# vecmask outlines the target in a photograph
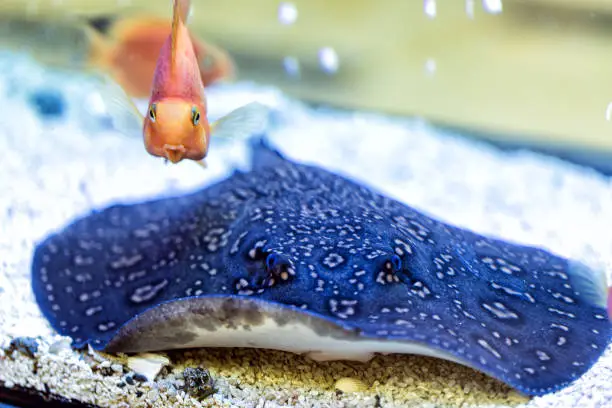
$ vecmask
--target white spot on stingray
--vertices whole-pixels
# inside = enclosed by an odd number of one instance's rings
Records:
[[[103,308],[102,306],[93,306],[95,307],[91,307],[85,310],[85,315],[88,316],[88,317],[100,312],[104,309]]]
[[[138,262],[143,259],[142,255],[138,254],[134,254],[136,255],[128,256],[122,256],[116,260],[115,260],[111,262],[110,263],[111,268],[116,269],[127,268],[133,266]]]
[[[494,356],[499,359],[503,358],[502,357],[500,353],[489,344],[486,340],[482,339],[478,339],[478,344],[486,350],[488,351]]]
[[[550,356],[546,353],[542,351],[538,350],[537,349],[536,353],[538,357],[541,361],[546,361],[550,360]]]
[[[553,313],[565,316],[571,318],[575,318],[575,315],[572,313],[561,310],[557,308],[548,308],[548,311]]]
[[[130,297],[130,300],[135,303],[141,303],[150,300],[158,294],[163,288],[167,286],[169,280],[165,279],[159,283],[155,285],[146,285],[138,288],[134,291]]]
[[[486,303],[482,304],[483,307],[498,318],[501,319],[517,319],[520,317],[516,313],[508,309],[505,305],[500,302],[494,302],[492,306]]]
[[[99,331],[104,332],[105,332],[115,327],[115,323],[111,321],[104,324],[105,323],[98,324],[97,328],[98,328]]]

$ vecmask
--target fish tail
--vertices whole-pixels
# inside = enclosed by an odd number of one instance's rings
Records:
[[[188,17],[191,7],[191,0],[173,0],[174,7],[173,8],[173,20],[177,19],[186,24]]]
[[[156,17],[129,17],[115,21],[108,31],[108,37],[114,41],[110,53],[109,64],[116,73],[115,77],[132,97],[143,98],[150,96],[156,66],[160,55],[160,51],[167,39],[170,32],[170,24],[167,19]]]
[[[190,12],[191,2],[190,0],[173,0],[173,8],[172,31],[171,35],[172,37],[171,55],[173,64],[171,65],[174,66],[174,62],[176,58],[177,42],[179,26],[186,23],[189,12]]]
[[[87,64],[92,67],[108,69],[110,64],[110,57],[112,45],[110,43],[104,36],[92,27],[86,24],[84,27],[85,34],[90,44],[88,59]]]

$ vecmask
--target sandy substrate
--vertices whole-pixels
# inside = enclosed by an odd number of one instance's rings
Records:
[[[62,227],[74,217],[116,201],[127,202],[192,190],[225,177],[235,167],[248,167],[246,143],[213,142],[208,172],[189,162],[171,167],[146,155],[141,142],[104,130],[98,103],[82,79],[52,74],[25,60],[0,57],[0,94],[3,102],[0,111],[0,337],[0,383],[7,387],[23,386],[102,406],[242,406],[246,407],[305,406],[336,407],[354,406],[415,407],[520,406],[531,407],[612,407],[612,353],[610,349],[589,373],[561,392],[530,400],[499,382],[466,367],[439,360],[414,356],[379,356],[368,364],[340,362],[317,363],[296,355],[272,351],[215,349],[168,353],[171,365],[163,369],[155,381],[146,381],[129,370],[125,356],[109,356],[73,351],[48,325],[40,313],[30,290],[29,269],[33,245],[49,232]],[[444,220],[483,233],[545,248],[611,270],[612,260],[612,181],[587,169],[530,153],[503,153],[481,144],[438,133],[421,122],[391,120],[368,114],[336,113],[309,109],[284,99],[277,91],[244,85],[237,87],[220,87],[208,93],[212,117],[255,99],[281,109],[274,119],[271,140],[288,156],[357,178],[385,193]],[[40,119],[27,102],[27,93],[43,86],[58,86],[68,100],[66,120]],[[206,367],[216,381],[216,394],[200,400],[183,376],[184,367]],[[345,376],[360,380],[362,391],[351,393],[335,391],[334,383]],[[11,341],[22,336],[38,337],[35,344],[10,345]]]

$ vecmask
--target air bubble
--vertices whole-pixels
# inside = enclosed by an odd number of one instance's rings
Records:
[[[612,102],[610,102],[607,107],[606,109],[605,116],[606,120],[609,121],[612,119]]]
[[[435,18],[437,13],[437,9],[436,2],[435,0],[424,0],[424,12],[427,16],[431,18]]]
[[[292,77],[297,78],[300,76],[300,64],[296,57],[288,56],[283,59],[283,66],[285,71],[288,75]]]
[[[432,76],[435,74],[437,67],[436,61],[434,59],[430,58],[426,60],[425,66],[425,70],[427,75]]]
[[[502,0],[483,0],[483,7],[485,11],[491,14],[497,14],[501,13],[503,9]]]
[[[298,16],[298,12],[296,6],[292,3],[284,2],[279,5],[278,12],[278,19],[281,24],[288,25],[294,24]]]
[[[320,49],[318,54],[319,60],[320,65],[322,70],[329,74],[333,74],[337,72],[339,67],[339,60],[338,56],[336,52],[333,48],[329,47],[325,47]]]
[[[470,19],[473,19],[474,18],[475,10],[475,0],[466,0],[465,5],[465,11],[467,15]]]
[[[94,92],[89,94],[87,98],[87,103],[93,113],[99,115],[103,115],[109,113],[109,110],[102,96],[99,92]]]

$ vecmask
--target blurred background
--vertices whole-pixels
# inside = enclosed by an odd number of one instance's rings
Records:
[[[369,110],[394,115],[423,118],[440,127],[460,130],[464,136],[484,139],[503,147],[536,149],[612,174],[612,0],[354,0],[350,1],[308,0],[283,1],[273,0],[194,0],[189,26],[200,45],[202,71],[211,85],[218,81],[246,80],[278,87],[287,94],[307,102],[355,110]],[[113,68],[117,79],[136,97],[146,97],[147,72],[152,73],[159,46],[153,39],[166,37],[171,11],[171,0],[1,0],[0,5],[0,48],[28,53],[49,66],[85,70],[93,66]]]

